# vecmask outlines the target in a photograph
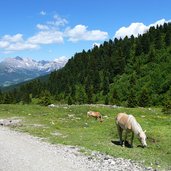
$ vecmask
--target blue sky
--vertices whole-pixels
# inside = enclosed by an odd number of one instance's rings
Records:
[[[138,33],[143,33],[148,30],[149,26],[158,24],[162,24],[165,22],[170,22],[171,16],[171,0],[140,0],[142,1],[134,0],[88,0],[84,1],[80,0],[30,0],[26,1],[22,0],[2,0],[0,3],[0,60],[1,60],[7,57],[16,57],[14,56],[29,57],[38,60],[52,60],[64,56],[69,58],[78,52],[92,48],[94,44],[98,44],[102,43],[106,40],[116,37],[123,37],[130,34],[138,35]]]

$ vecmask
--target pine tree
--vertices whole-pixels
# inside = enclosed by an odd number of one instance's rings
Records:
[[[142,45],[140,41],[141,40],[138,40],[142,37],[139,36],[139,39],[138,39],[137,39],[136,43],[135,56],[137,56],[141,55],[142,51],[143,53]]]
[[[113,89],[111,103],[114,104],[118,104],[119,99],[118,94],[116,89]]]
[[[3,104],[3,95],[1,89],[0,90],[0,104]]]
[[[73,104],[72,97],[70,95],[68,98],[68,105],[72,105]]]
[[[92,77],[93,78],[92,83],[93,81],[94,92],[95,94],[99,93],[100,89],[100,85],[101,81],[100,76],[98,71],[96,71],[98,70],[94,71],[94,73]]]
[[[109,91],[109,79],[107,73],[104,77],[103,84],[103,95],[107,95]]]
[[[107,95],[105,98],[105,105],[108,105],[109,103],[109,99]]]
[[[131,76],[129,82],[129,91],[128,98],[127,103],[128,101],[128,107],[133,107],[137,106],[136,91],[135,92],[136,78],[136,73],[134,72]]]
[[[88,89],[86,95],[87,93],[87,102],[88,104],[92,104],[93,102],[93,87],[91,85]]]
[[[167,31],[167,32],[165,36],[165,42],[166,46],[170,46],[171,44],[171,35],[170,31]]]
[[[162,41],[161,34],[159,30],[156,30],[155,41],[155,48],[157,49],[161,49],[162,47]]]
[[[29,94],[25,93],[22,95],[22,100],[23,104],[30,104],[31,103],[31,99]]]
[[[128,107],[131,107],[132,108],[137,106],[136,94],[133,88],[131,88],[128,96],[128,105],[127,103]]]
[[[12,104],[13,102],[13,98],[9,92],[7,92],[6,94],[5,92],[3,103],[6,104]]]
[[[72,101],[72,103],[75,103],[75,99],[76,91],[75,85],[71,85],[70,90],[71,88],[71,93],[70,94]]]
[[[145,54],[149,54],[148,53],[150,49],[150,43],[148,34],[144,34],[141,39],[142,50]]]
[[[80,104],[84,104],[87,100],[87,98],[85,90],[83,86],[79,85],[78,85],[76,89],[76,101]]]
[[[153,49],[151,49],[149,54],[148,55],[148,61],[146,62],[154,62],[155,60],[155,55],[156,57],[155,50]]]
[[[149,94],[146,88],[143,88],[140,95],[139,100],[139,106],[144,107],[151,105],[149,103],[149,101],[150,97],[149,99]]]

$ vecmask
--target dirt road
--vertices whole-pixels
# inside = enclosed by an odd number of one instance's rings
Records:
[[[143,168],[136,164],[128,160],[119,159],[115,159],[111,157],[103,155],[99,153],[94,152],[91,156],[86,156],[79,152],[79,148],[70,146],[56,145],[51,145],[47,143],[43,142],[39,139],[28,135],[23,133],[19,133],[8,129],[4,127],[0,127],[0,171],[86,171],[107,170],[105,171],[114,170],[127,170],[125,171],[132,170],[132,171],[139,170],[144,170]]]

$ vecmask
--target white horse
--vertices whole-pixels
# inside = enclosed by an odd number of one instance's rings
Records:
[[[146,141],[146,137],[145,132],[147,131],[143,131],[140,125],[136,120],[134,116],[130,115],[128,115],[125,113],[119,113],[116,117],[116,123],[117,127],[120,140],[120,144],[124,146],[126,145],[127,134],[130,132],[132,132],[131,142],[131,146],[133,146],[134,133],[136,135],[137,135],[143,147],[146,147],[147,145]],[[123,144],[122,137],[122,133],[124,129],[126,133],[125,134],[124,142]]]

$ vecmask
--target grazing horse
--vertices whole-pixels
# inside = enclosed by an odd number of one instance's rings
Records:
[[[100,122],[103,122],[102,115],[101,116],[100,112],[88,111],[87,113],[87,117],[91,116],[92,117],[97,118],[95,119],[99,119]]]
[[[120,144],[123,146],[127,145],[126,144],[127,134],[130,132],[132,132],[131,142],[131,146],[133,146],[134,133],[136,135],[137,135],[143,147],[146,147],[147,145],[146,141],[146,137],[145,132],[147,131],[143,131],[140,125],[136,120],[134,116],[130,115],[128,115],[125,113],[119,113],[116,117],[116,119],[115,119],[117,127],[120,140]],[[126,133],[125,132],[124,144],[122,141],[122,133],[124,129]]]

